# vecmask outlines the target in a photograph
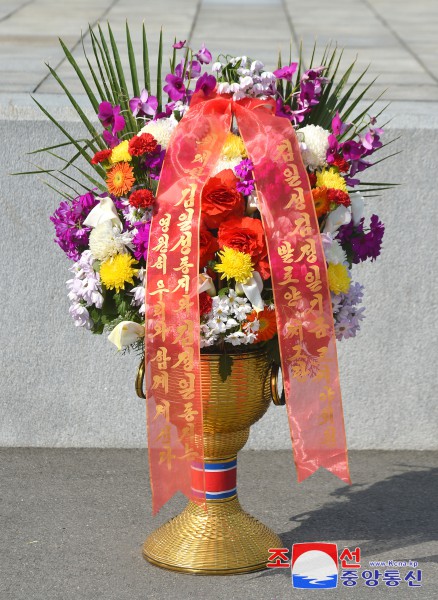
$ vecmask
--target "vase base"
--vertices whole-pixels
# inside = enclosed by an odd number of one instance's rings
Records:
[[[236,496],[226,500],[207,501],[207,511],[190,501],[185,509],[178,515],[160,527],[148,537],[143,547],[143,557],[154,565],[170,570],[201,575],[227,575],[252,572],[265,569],[270,556],[269,548],[282,548],[282,543],[279,537],[267,527],[243,510]]]

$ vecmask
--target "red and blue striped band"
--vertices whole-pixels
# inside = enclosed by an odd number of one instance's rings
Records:
[[[235,458],[228,461],[199,463],[201,462],[194,462],[191,466],[191,485],[193,494],[197,496],[202,496],[203,480],[205,472],[205,487],[207,500],[220,500],[232,497],[237,494],[237,489],[236,485],[237,479],[237,459]]]

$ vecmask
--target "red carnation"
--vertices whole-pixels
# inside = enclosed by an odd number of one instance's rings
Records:
[[[308,173],[308,174],[310,185],[312,188],[316,186],[316,177],[315,173],[311,172],[313,173]]]
[[[350,165],[341,155],[337,154],[335,154],[333,162],[333,166],[337,167],[340,172],[348,172],[350,169]]]
[[[199,266],[201,270],[206,266],[209,261],[213,259],[215,254],[219,249],[217,240],[209,230],[204,226],[203,228],[201,225],[199,236],[200,243]]]
[[[91,160],[91,164],[98,164],[106,160],[111,156],[112,150],[110,149],[106,149],[104,150],[98,151]]]
[[[154,195],[150,190],[146,189],[140,189],[133,192],[129,197],[129,204],[137,209],[144,209],[150,207],[153,203],[155,199]]]
[[[129,153],[133,156],[139,156],[150,153],[154,152],[157,146],[157,142],[155,138],[149,133],[143,133],[138,136],[134,136],[129,142]]]
[[[218,228],[225,218],[233,216],[243,216],[244,210],[244,199],[241,193],[237,191],[236,186],[238,179],[231,169],[226,169],[209,179],[205,185],[202,192],[202,217],[207,227],[211,229]]]
[[[337,204],[342,205],[347,207],[350,206],[351,202],[349,195],[345,192],[337,189],[329,188],[327,191],[327,197],[329,201]]]
[[[206,292],[202,292],[199,296],[200,315],[202,316],[207,314],[211,312],[212,306],[212,299]]]

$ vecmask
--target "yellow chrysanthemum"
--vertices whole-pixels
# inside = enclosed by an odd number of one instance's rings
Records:
[[[115,289],[117,293],[122,289],[124,289],[125,283],[135,284],[133,278],[137,273],[139,269],[133,268],[133,265],[138,263],[138,261],[132,258],[131,255],[126,253],[127,254],[118,254],[112,258],[102,263],[100,269],[100,276],[102,284],[108,289]]]
[[[222,157],[224,157],[228,160],[232,160],[238,158],[245,158],[247,155],[242,139],[238,136],[230,132],[229,132],[226,139],[224,146],[222,150]]]
[[[328,266],[328,281],[330,290],[337,294],[343,293],[347,293],[350,287],[351,280],[348,274],[346,266],[341,264],[334,264],[330,263]]]
[[[129,162],[133,159],[128,150],[129,146],[129,141],[125,140],[113,148],[111,153],[110,160],[111,163],[124,162]]]
[[[251,278],[253,270],[253,266],[250,255],[228,247],[224,246],[223,250],[218,253],[222,263],[215,265],[215,269],[218,273],[222,273],[221,279],[235,279],[236,282],[244,284]]]
[[[317,187],[324,187],[328,188],[341,190],[347,193],[347,188],[346,183],[343,177],[333,168],[329,168],[316,173],[317,178],[316,183]]]

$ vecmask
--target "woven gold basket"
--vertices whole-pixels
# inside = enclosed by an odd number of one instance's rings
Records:
[[[237,497],[237,489],[233,488],[213,499],[207,495],[207,512],[191,501],[181,513],[160,527],[147,538],[143,548],[143,555],[149,562],[167,569],[195,574],[226,575],[256,571],[266,568],[269,556],[269,548],[282,548],[282,543],[279,537],[267,527],[243,510]],[[277,395],[276,380],[276,370],[272,370],[266,354],[263,349],[234,356],[232,374],[223,383],[219,375],[219,355],[209,354],[201,355],[201,376],[205,389],[209,390],[209,397],[203,397],[203,428],[205,473],[216,470],[232,471],[236,466],[237,453],[245,444],[248,438],[250,426],[262,417],[269,405],[272,391],[275,403],[281,403]]]

